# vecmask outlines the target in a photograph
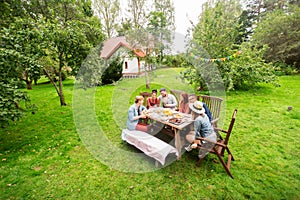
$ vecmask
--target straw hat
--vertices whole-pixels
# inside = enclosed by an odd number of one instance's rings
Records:
[[[205,110],[203,106],[203,103],[199,101],[195,101],[194,103],[190,103],[189,106],[192,111],[199,114],[204,114],[205,112]]]

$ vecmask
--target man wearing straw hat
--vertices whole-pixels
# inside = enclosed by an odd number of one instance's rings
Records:
[[[205,114],[205,110],[203,106],[203,103],[199,101],[195,101],[194,103],[190,103],[189,106],[192,112],[192,118],[194,121],[194,131],[190,131],[186,136],[186,140],[191,144],[189,146],[184,148],[188,151],[191,151],[192,149],[197,147],[198,143],[199,144],[203,146],[199,151],[199,158],[202,158],[206,156],[210,150],[211,149],[213,148],[214,144],[215,143],[212,143],[217,141],[217,137],[207,115]],[[197,140],[198,137],[201,137],[213,142],[202,141],[202,143],[200,144],[200,140]]]

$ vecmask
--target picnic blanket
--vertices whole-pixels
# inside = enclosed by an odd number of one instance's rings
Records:
[[[161,140],[145,132],[135,130],[131,131],[127,129],[123,129],[122,132],[122,140],[123,140],[134,146],[142,151],[147,155],[155,159],[161,163],[163,165],[165,164],[165,160],[168,154],[173,153],[175,153],[177,157],[178,156],[178,152],[176,148]]]

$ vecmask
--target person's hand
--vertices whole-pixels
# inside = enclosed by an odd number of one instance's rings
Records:
[[[190,146],[194,149],[197,148],[197,144],[195,143],[194,143]]]
[[[140,115],[140,118],[146,118],[146,116],[147,115],[144,114]]]

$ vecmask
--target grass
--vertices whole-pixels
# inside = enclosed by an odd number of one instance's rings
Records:
[[[154,161],[146,156],[126,155],[131,153],[139,153],[136,149],[120,140],[121,129],[125,126],[127,109],[132,102],[132,98],[141,91],[145,91],[143,79],[124,80],[113,86],[98,87],[96,91],[90,90],[84,92],[79,90],[73,94],[73,80],[69,79],[64,82],[64,91],[68,105],[64,107],[59,107],[59,100],[53,87],[49,84],[41,84],[33,86],[33,90],[28,92],[32,100],[38,107],[36,114],[29,114],[20,121],[12,123],[4,129],[0,129],[0,199],[73,199],[77,198],[84,199],[250,199],[299,199],[300,170],[299,157],[300,103],[300,75],[279,77],[281,87],[275,88],[266,84],[262,84],[248,91],[236,91],[227,93],[224,128],[227,128],[234,107],[238,109],[237,119],[230,143],[230,147],[235,158],[231,168],[233,175],[236,179],[231,179],[223,169],[220,163],[214,163],[215,155],[208,155],[200,168],[196,168],[197,152],[185,153],[180,160],[172,163],[164,168],[153,171]],[[164,69],[153,76],[164,80],[156,80],[152,88],[158,88],[162,86],[172,89],[191,90],[185,85],[180,82],[174,70]],[[128,165],[134,170],[150,170],[146,173],[126,172]],[[287,106],[293,106],[293,110],[288,113]],[[113,150],[109,147],[116,147],[121,150]]]

